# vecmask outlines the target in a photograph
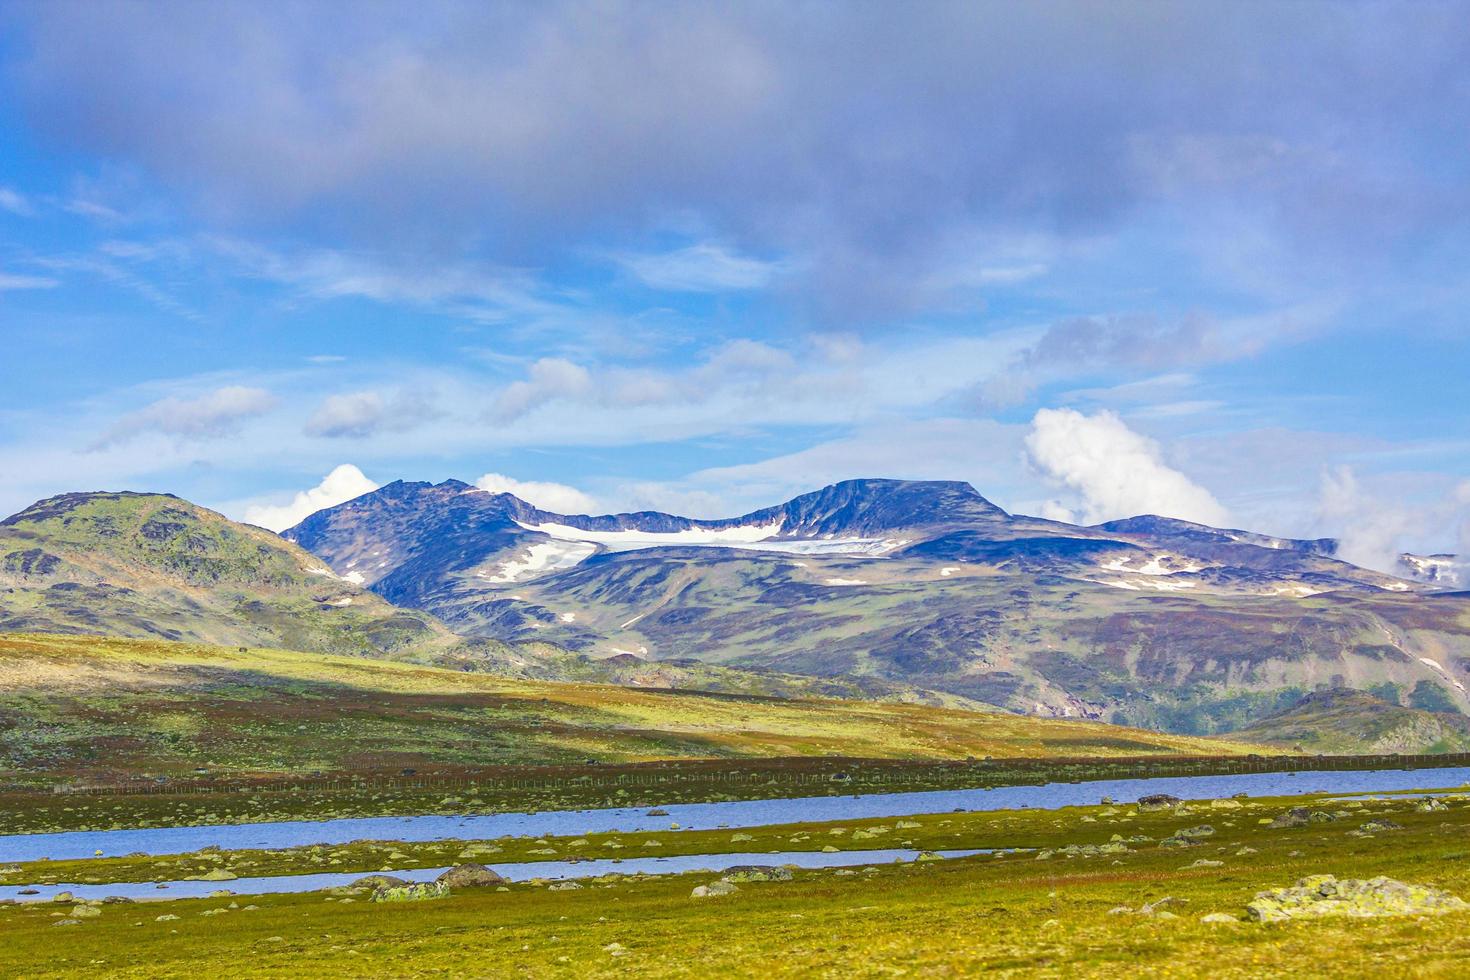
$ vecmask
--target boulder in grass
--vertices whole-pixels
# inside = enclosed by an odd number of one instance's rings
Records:
[[[792,871],[783,867],[755,865],[740,865],[727,868],[723,873],[722,878],[723,882],[746,882],[789,881],[793,879]]]
[[[448,887],[436,881],[432,883],[418,882],[410,883],[400,886],[378,887],[370,897],[370,901],[377,903],[393,903],[431,900],[447,897],[451,891]]]
[[[1166,794],[1152,794],[1140,798],[1137,804],[1139,812],[1152,812],[1172,809],[1183,802],[1180,798]]]
[[[724,897],[735,893],[739,890],[737,886],[731,882],[723,880],[695,887],[691,893],[691,898]]]
[[[350,883],[349,888],[354,889],[372,889],[394,887],[401,887],[409,884],[408,880],[399,877],[383,874],[372,874],[357,879]]]
[[[1384,877],[1369,879],[1339,879],[1331,875],[1316,875],[1299,880],[1295,886],[1260,892],[1246,908],[1249,919],[1258,922],[1277,922],[1300,918],[1341,917],[1359,918],[1441,914],[1470,911],[1470,904],[1447,892],[1427,886],[1416,885]]]
[[[505,879],[494,871],[480,864],[466,863],[451,868],[439,875],[436,882],[450,888],[495,887],[505,883]]]

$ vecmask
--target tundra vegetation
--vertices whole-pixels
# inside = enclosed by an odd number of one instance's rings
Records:
[[[322,975],[514,973],[531,976],[886,975],[903,972],[1102,976],[1125,969],[1140,975],[1264,976],[1311,969],[1332,976],[1455,976],[1469,953],[1470,795],[1448,791],[1427,800],[1416,797],[1231,799],[1141,807],[1123,804],[778,826],[516,840],[398,843],[398,868],[468,861],[560,860],[659,843],[659,854],[770,850],[771,867],[671,875],[607,875],[578,882],[501,882],[471,866],[424,888],[384,881],[293,895],[230,895],[229,880],[210,898],[157,902],[53,901],[0,907],[0,971],[10,975],[172,976],[201,973]],[[181,877],[207,866],[258,875],[355,868],[385,860],[384,842],[272,852],[218,852],[151,859],[105,858],[46,869],[42,861],[5,869],[7,883],[61,871],[77,879]],[[995,846],[995,854],[788,873],[780,867],[782,850],[860,850],[897,846],[929,850]]]

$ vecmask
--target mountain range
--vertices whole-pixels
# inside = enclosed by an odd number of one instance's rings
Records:
[[[429,611],[458,633],[515,642],[545,640],[594,658],[678,659],[823,677],[864,677],[950,693],[1017,711],[1093,718],[1176,731],[1209,732],[1241,726],[1323,687],[1365,690],[1412,708],[1459,711],[1470,709],[1470,598],[1339,561],[1332,539],[1296,540],[1148,515],[1086,527],[1005,513],[965,483],[868,479],[843,482],[740,517],[710,522],[653,512],[593,516],[550,514],[514,497],[451,480],[436,484],[399,482],[313,515],[284,534],[342,575],[397,604]]]
[[[740,517],[706,521],[655,512],[591,516],[550,513],[514,496],[451,480],[436,484],[397,482],[311,516],[279,537],[165,494],[75,493],[46,499],[0,523],[0,631],[98,634],[317,651],[429,662],[516,676],[774,695],[903,700],[1113,722],[1198,735],[1240,729],[1278,712],[1323,712],[1302,698],[1321,691],[1362,691],[1383,709],[1346,701],[1331,716],[1393,717],[1396,732],[1461,731],[1421,717],[1470,712],[1470,595],[1357,567],[1337,558],[1335,541],[1288,539],[1146,515],[1087,527],[1009,514],[962,482],[846,481]]]

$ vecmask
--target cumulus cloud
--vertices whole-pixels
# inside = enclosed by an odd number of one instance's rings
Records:
[[[521,481],[499,473],[486,473],[474,482],[477,487],[495,493],[509,493],[544,510],[557,513],[575,515],[596,513],[597,503],[591,496],[571,486],[552,482]]]
[[[157,433],[184,439],[216,438],[234,433],[245,420],[265,414],[277,406],[279,400],[270,392],[261,388],[242,386],[225,386],[193,398],[170,397],[160,400],[121,418],[90,447],[93,451],[111,447],[146,434]]]
[[[779,264],[742,255],[718,243],[706,242],[663,253],[624,253],[615,257],[617,262],[645,284],[658,289],[698,292],[718,292],[756,289],[766,286],[781,269]]]
[[[387,431],[408,431],[436,414],[432,406],[421,396],[404,392],[389,397],[378,391],[368,390],[333,395],[326,398],[305,424],[304,430],[308,435],[329,438],[363,438]]]
[[[279,533],[298,524],[313,513],[342,503],[378,489],[378,484],[370,479],[354,464],[342,464],[333,469],[320,483],[309,489],[296,493],[289,503],[281,505],[253,505],[246,508],[243,517],[245,521]]]
[[[586,368],[562,358],[542,358],[531,364],[526,380],[514,382],[500,392],[492,408],[492,416],[502,422],[512,421],[553,400],[580,396],[592,390],[592,377]]]
[[[1452,541],[1458,541],[1460,563],[1456,572],[1470,583],[1470,480],[1450,490],[1449,494],[1437,493],[1431,498],[1410,504],[1364,487],[1356,471],[1350,466],[1340,465],[1324,469],[1320,483],[1317,518],[1320,528],[1339,539],[1338,557],[1358,565],[1393,574],[1405,574],[1398,555],[1413,549],[1440,553]]]
[[[1210,493],[1164,462],[1159,445],[1132,430],[1114,413],[1105,411],[1089,416],[1070,409],[1040,409],[1034,417],[1025,444],[1029,460],[1045,478],[1072,491],[1078,499],[1074,505],[1052,500],[1044,509],[1043,517],[1090,524],[1141,514],[1152,514],[1220,526],[1228,521],[1227,511]]]

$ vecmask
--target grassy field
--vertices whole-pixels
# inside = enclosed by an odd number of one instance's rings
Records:
[[[793,881],[745,883],[726,898],[693,899],[689,892],[716,874],[600,879],[570,891],[529,883],[424,902],[382,905],[329,893],[107,905],[59,935],[54,923],[70,916],[70,903],[0,907],[0,975],[59,976],[88,972],[119,976],[243,975],[822,976],[963,975],[984,970],[1002,975],[1255,977],[1291,973],[1353,977],[1461,976],[1470,948],[1470,914],[1261,924],[1245,920],[1244,907],[1259,891],[1323,872],[1358,879],[1384,875],[1470,897],[1470,806],[1461,796],[1427,813],[1412,800],[1342,802],[1295,799],[1214,801],[1151,814],[1123,805],[985,814],[939,814],[902,821],[856,821],[752,830],[744,849],[840,847],[1006,845],[1054,848],[1126,838],[1125,849],[1093,856],[1029,853],[882,866],[869,870],[797,871]],[[621,835],[625,846],[656,839],[672,854],[676,846],[711,848],[732,831]],[[1323,810],[1335,819],[1283,830],[1266,825],[1287,805]],[[558,853],[608,844],[590,839],[546,841]],[[1190,847],[1161,844],[1202,825]],[[486,862],[518,856],[504,840]],[[1399,827],[1365,834],[1362,826],[1385,819]],[[1211,914],[1229,914],[1235,922],[1202,923]],[[1141,914],[1151,902],[1168,914]]]
[[[596,685],[529,682],[419,665],[263,649],[222,648],[181,643],[15,634],[0,637],[0,767],[16,782],[41,786],[74,780],[103,781],[139,775],[185,777],[198,769],[227,773],[388,772],[434,765],[489,765],[514,763],[631,762],[668,759],[828,756],[929,759],[978,757],[1123,756],[1249,752],[1259,747],[1073,721],[965,711],[910,704],[781,699]]]

